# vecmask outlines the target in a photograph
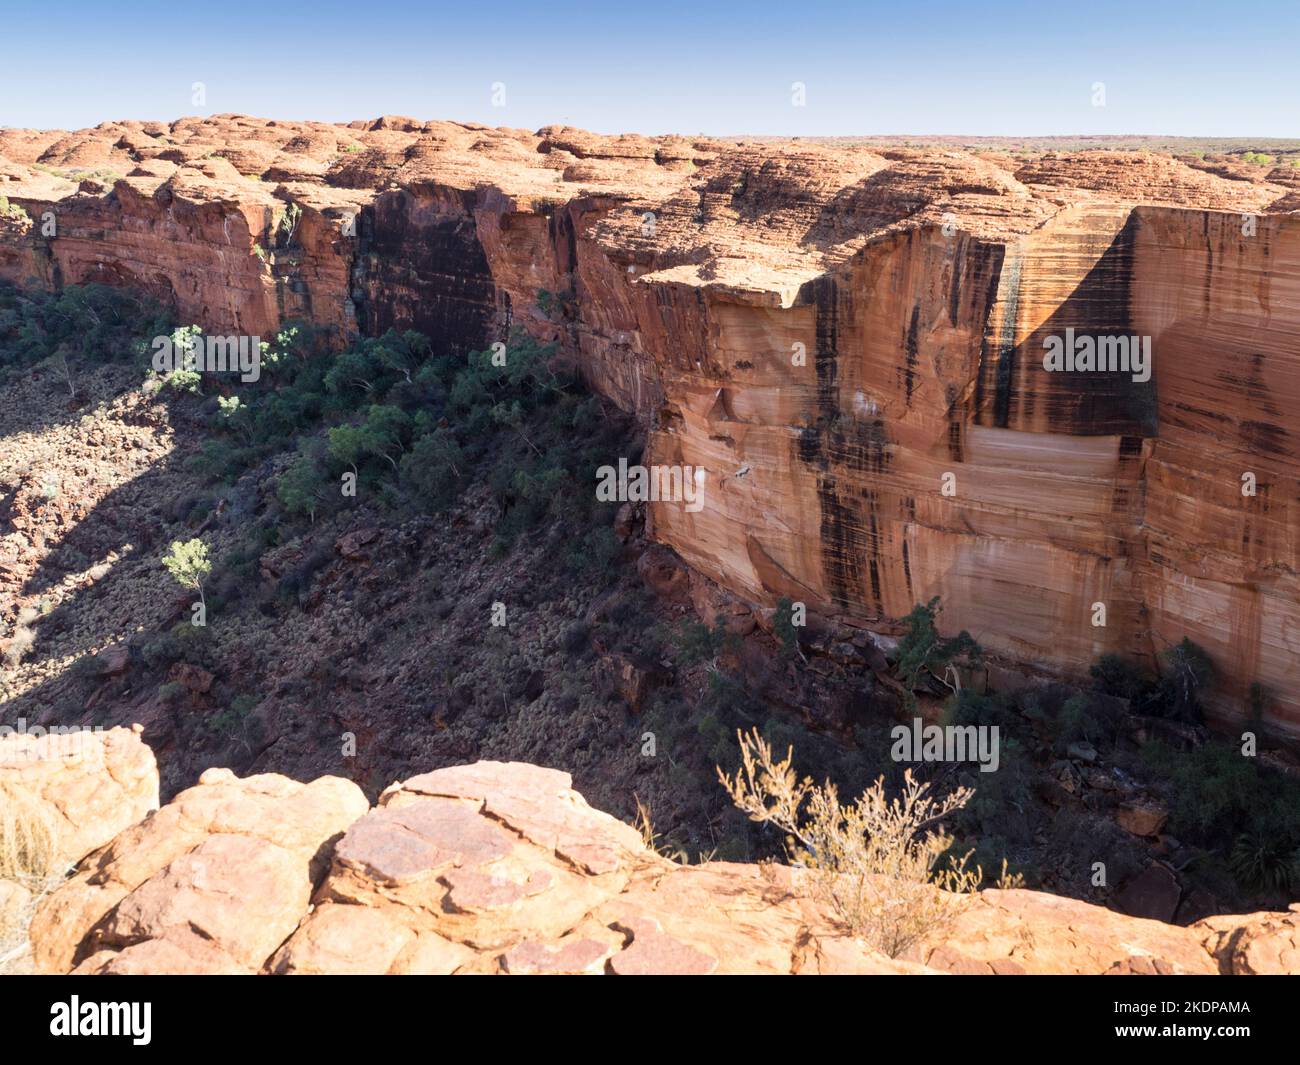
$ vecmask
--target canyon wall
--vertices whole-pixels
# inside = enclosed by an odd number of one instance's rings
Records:
[[[651,507],[651,530],[696,569],[756,605],[790,596],[828,622],[891,631],[916,603],[940,595],[944,630],[969,629],[997,660],[1024,670],[1080,677],[1100,654],[1116,651],[1157,667],[1160,653],[1186,635],[1209,651],[1220,674],[1210,710],[1226,723],[1244,718],[1252,684],[1263,686],[1267,725],[1300,736],[1300,616],[1294,519],[1300,470],[1300,177],[1286,171],[1112,151],[1039,156],[598,136],[558,127],[529,132],[391,117],[345,127],[227,117],[170,124],[115,123],[76,133],[0,130],[0,192],[28,213],[0,219],[0,277],[48,286],[97,280],[146,288],[210,330],[272,335],[284,320],[309,316],[343,338],[393,327],[423,329],[452,351],[480,349],[520,328],[559,347],[596,389],[646,422],[650,461],[707,470],[701,509],[667,501]],[[1044,369],[1045,344],[1074,336],[1150,338],[1151,374]]]

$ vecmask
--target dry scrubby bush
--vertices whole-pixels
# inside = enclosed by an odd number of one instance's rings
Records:
[[[34,646],[35,638],[32,626],[39,617],[39,611],[29,606],[21,609],[14,623],[14,628],[5,653],[5,662],[9,669],[15,669],[23,657]]]
[[[867,788],[853,805],[840,805],[835,784],[815,785],[810,777],[799,780],[791,765],[792,752],[778,762],[758,729],[749,734],[737,733],[743,762],[733,779],[718,769],[718,777],[735,805],[755,822],[772,824],[786,834],[790,860],[812,872],[814,896],[829,904],[849,930],[889,956],[896,957],[929,934],[946,926],[957,914],[963,902],[941,892],[971,893],[983,879],[981,869],[967,870],[964,856],[937,870],[938,859],[952,846],[951,836],[931,826],[967,803],[973,793],[964,787],[938,800],[907,771],[899,798],[886,797],[883,777]]]

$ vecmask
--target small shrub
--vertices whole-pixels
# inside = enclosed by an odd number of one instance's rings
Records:
[[[8,643],[5,656],[6,662],[10,669],[15,669],[23,657],[35,644],[35,634],[31,626],[40,617],[40,612],[34,607],[28,606],[20,609],[17,619],[15,620],[13,633]]]
[[[724,620],[718,616],[712,629],[700,622],[692,620],[683,620],[669,636],[670,642],[677,652],[683,664],[689,666],[707,660],[715,667],[719,656],[725,653],[735,653],[741,648],[742,639],[728,630]],[[730,689],[729,679],[713,667],[710,677],[711,689],[715,695],[725,688]]]
[[[1247,834],[1238,838],[1228,858],[1228,867],[1234,878],[1242,885],[1254,890],[1285,893],[1300,885],[1300,849],[1292,849],[1286,840],[1265,835]]]
[[[940,858],[941,867],[950,867],[952,863],[965,860],[968,865],[972,860],[979,869],[998,870],[996,875],[985,874],[979,886],[1006,890],[1025,887],[1027,877],[1022,869],[1012,869],[1011,861],[1007,856],[1008,844],[1002,837],[987,836],[977,842],[973,851],[963,851],[956,842]]]
[[[100,664],[95,654],[89,653],[76,658],[69,668],[70,674],[77,679],[84,680],[91,679],[99,675]]]
[[[652,816],[649,806],[641,800],[639,796],[634,796],[636,811],[633,824],[640,834],[646,849],[679,864],[688,864],[688,857],[683,851],[670,848],[661,842],[661,837],[654,827]]]
[[[886,798],[883,777],[866,789],[853,806],[840,805],[834,784],[816,786],[809,777],[799,781],[791,765],[792,754],[778,762],[757,730],[748,735],[737,733],[743,762],[733,779],[718,769],[718,777],[734,804],[754,822],[772,824],[790,837],[791,858],[811,870],[816,895],[830,906],[850,931],[891,957],[951,923],[961,903],[944,897],[941,890],[970,893],[983,878],[982,870],[966,870],[966,857],[952,860],[942,869],[937,860],[953,844],[949,834],[929,827],[960,808],[971,798],[971,791],[961,788],[941,800],[930,797],[929,788],[905,772],[902,796],[893,800]]]
[[[248,694],[241,694],[233,699],[229,707],[215,714],[209,719],[212,727],[219,735],[230,736],[241,729],[259,702],[258,696]]]
[[[1154,680],[1145,674],[1133,663],[1119,655],[1111,653],[1103,655],[1089,669],[1097,690],[1105,694],[1129,700],[1135,711],[1139,711],[1141,705],[1155,686]]]
[[[145,643],[141,649],[141,659],[145,666],[151,670],[157,672],[181,659],[182,647],[178,640],[170,633],[164,633]]]
[[[1248,712],[1249,718],[1254,725],[1258,727],[1263,721],[1267,697],[1266,689],[1259,681],[1251,683],[1248,693]]]
[[[166,705],[174,705],[183,699],[186,693],[186,688],[178,682],[169,681],[163,683],[158,690],[158,699]]]
[[[20,205],[11,203],[6,197],[0,195],[0,218],[8,218],[20,221],[30,221],[30,214]]]
[[[287,246],[291,245],[301,220],[302,210],[298,204],[290,203],[280,220],[278,230],[281,246]]]
[[[1063,755],[1073,743],[1083,742],[1095,745],[1108,738],[1108,729],[1093,713],[1091,702],[1086,695],[1079,693],[1067,699],[1053,723],[1054,747],[1058,755]]]
[[[609,527],[599,527],[588,532],[579,540],[575,542],[568,559],[569,567],[573,572],[590,572],[605,573],[620,558],[622,546]]]
[[[983,694],[969,688],[964,688],[948,701],[945,707],[944,723],[959,726],[998,726],[1003,737],[1012,735],[1024,727],[1012,699],[1002,694],[992,696]]]
[[[578,621],[567,626],[561,636],[561,647],[568,656],[576,656],[586,650],[589,644],[590,632],[589,628],[585,623]]]
[[[680,661],[685,665],[691,666],[711,658],[716,654],[713,632],[704,624],[696,620],[686,619],[681,622],[672,633],[671,639]]]
[[[214,666],[215,638],[210,627],[195,625],[188,621],[180,621],[173,626],[168,635],[177,650],[177,660],[210,668]]]

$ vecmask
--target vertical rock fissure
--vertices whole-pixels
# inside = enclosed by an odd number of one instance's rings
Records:
[[[996,346],[996,368],[994,406],[994,424],[1000,428],[1006,428],[1009,424],[1015,356],[1015,346],[1024,250],[1020,246],[1009,250],[1009,258],[1005,260],[1000,283],[1000,299],[1002,303],[1002,315],[998,327]]]

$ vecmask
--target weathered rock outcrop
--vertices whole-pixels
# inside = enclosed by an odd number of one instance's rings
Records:
[[[70,879],[43,901],[30,928],[36,964],[47,973],[693,973],[1272,973],[1300,971],[1300,906],[1290,912],[1216,917],[1186,928],[1126,916],[1089,904],[1024,890],[984,891],[972,897],[947,896],[956,913],[951,923],[896,960],[847,935],[798,870],[778,865],[678,865],[647,849],[633,828],[588,806],[564,773],[521,763],[480,762],[424,774],[388,788],[372,810],[352,783],[328,776],[306,785],[270,774],[239,780],[225,770],[210,770],[195,786],[85,858]],[[137,735],[126,731],[120,743],[139,758],[148,754]]]
[[[26,733],[13,733],[10,725],[0,732],[0,807],[39,810],[50,831],[51,865],[56,868],[72,865],[148,815],[159,805],[159,780],[153,752],[139,739],[139,729],[114,728],[106,732],[66,729],[49,733],[39,726]]]
[[[114,123],[75,133],[0,130],[0,191],[32,216],[0,221],[0,276],[52,285],[95,280],[146,287],[211,329],[268,335],[286,318],[307,314],[341,334],[416,326],[452,349],[486,346],[518,327],[559,344],[597,389],[648,423],[652,463],[702,466],[708,473],[701,509],[652,504],[648,527],[701,573],[762,608],[786,595],[843,624],[886,629],[918,601],[941,595],[946,627],[969,629],[998,659],[1076,677],[1102,652],[1130,653],[1149,662],[1186,634],[1209,651],[1221,673],[1212,709],[1225,721],[1243,717],[1251,684],[1263,686],[1267,724],[1300,736],[1300,606],[1295,509],[1300,483],[1296,394],[1300,384],[1300,229],[1295,184],[1282,170],[1211,165],[1134,151],[1046,154],[1027,160],[957,151],[606,137],[551,126],[535,133],[396,118],[339,126],[221,117],[172,123]],[[1081,336],[1150,338],[1154,366],[1147,381],[1125,372],[1046,371],[1043,343],[1069,329]],[[71,168],[99,170],[95,181],[58,176]]]
[[[326,776],[306,786],[272,774],[239,781],[227,770],[213,769],[151,817],[119,834],[111,843],[87,857],[70,880],[46,900],[36,914],[30,933],[37,967],[46,972],[122,972],[254,972],[296,926],[328,859],[329,846],[368,806],[359,788],[349,781]]]

